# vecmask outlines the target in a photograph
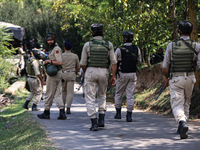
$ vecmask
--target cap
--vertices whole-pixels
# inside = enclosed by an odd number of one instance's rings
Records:
[[[64,45],[66,50],[70,50],[72,47],[71,43],[67,41],[65,41]]]

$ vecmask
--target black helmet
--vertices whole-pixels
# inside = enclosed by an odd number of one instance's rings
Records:
[[[103,27],[102,24],[98,23],[94,24],[91,25],[91,30],[94,32],[102,32],[103,31]]]
[[[55,65],[51,64],[47,64],[45,65],[46,71],[46,73],[50,76],[55,76],[57,74],[58,70],[58,69]]]
[[[47,41],[50,40],[55,40],[56,38],[55,34],[53,33],[48,33],[47,36]]]
[[[32,52],[36,59],[41,59],[40,54],[40,50],[38,49],[32,49]]]
[[[183,32],[180,34],[190,34],[192,32],[193,28],[193,24],[191,22],[187,21],[181,21],[179,24],[179,30]]]
[[[133,41],[133,32],[132,32],[128,30],[126,31],[124,31],[122,35],[123,35],[123,38],[127,41],[131,41],[129,42]]]

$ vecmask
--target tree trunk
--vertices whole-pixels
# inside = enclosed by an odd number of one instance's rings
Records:
[[[197,42],[198,40],[197,24],[196,12],[196,8],[197,4],[194,0],[188,0],[188,5],[189,13],[190,21],[193,25],[193,30],[191,34],[191,39]],[[199,85],[200,79],[200,74],[197,70],[195,73],[195,75],[196,79],[195,90],[199,91],[200,89],[200,83]]]
[[[177,22],[176,17],[175,4],[175,0],[170,0],[170,2],[171,14],[173,21],[173,39],[176,39],[178,37],[177,28]]]
[[[191,34],[191,39],[197,42],[198,40],[197,24],[196,12],[196,9],[197,3],[193,0],[189,0],[188,3],[189,13],[190,21],[193,25],[193,30]]]
[[[148,50],[148,55],[147,59],[149,59],[147,61],[148,67],[151,66],[150,61],[150,51],[151,47],[149,47]]]

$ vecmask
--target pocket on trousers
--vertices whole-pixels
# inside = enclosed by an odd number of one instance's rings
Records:
[[[196,83],[196,79],[195,76],[192,80],[193,83]]]
[[[86,71],[85,78],[86,79],[91,79],[92,77],[92,75],[93,71],[89,70],[90,71]]]
[[[179,78],[175,77],[174,77],[171,79],[171,83],[177,83],[179,80]]]

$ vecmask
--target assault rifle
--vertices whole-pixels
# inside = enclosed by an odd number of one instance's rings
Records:
[[[162,93],[165,89],[166,88],[165,81],[160,88],[158,92],[158,96],[156,97],[154,96],[155,101],[157,101],[157,100]],[[154,95],[157,94],[157,89],[155,93],[154,94]]]
[[[82,75],[81,80],[79,84],[79,87],[76,88],[78,92],[83,85],[84,83],[84,75],[83,77]]]

